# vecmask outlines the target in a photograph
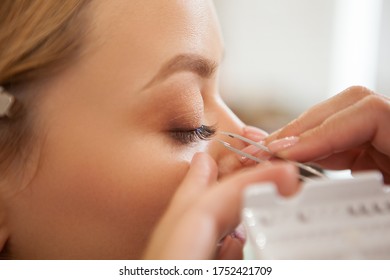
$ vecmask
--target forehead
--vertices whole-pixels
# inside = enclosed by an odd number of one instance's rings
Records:
[[[116,0],[110,1],[98,0],[92,7],[92,19],[93,25],[92,32],[98,41],[104,44],[115,43],[118,47],[125,45],[128,49],[134,53],[159,52],[163,55],[175,55],[169,52],[187,51],[194,52],[200,55],[212,56],[220,52],[222,43],[220,32],[212,1],[206,0],[179,1],[175,0],[150,1],[138,0]]]
[[[88,15],[90,19],[85,43],[85,51],[82,60],[78,63],[83,64],[82,68],[94,82],[98,79],[103,80],[109,90],[114,90],[114,87],[124,89],[128,91],[138,91],[156,74],[163,64],[179,54],[190,54],[204,57],[217,62],[221,60],[222,52],[222,40],[217,18],[214,9],[212,1],[206,0],[179,1],[175,0],[148,1],[140,0],[114,0],[110,1],[102,0],[96,0],[91,2]]]

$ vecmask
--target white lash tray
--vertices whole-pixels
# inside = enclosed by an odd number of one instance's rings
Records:
[[[244,194],[244,201],[242,214],[243,222],[247,232],[247,237],[254,259],[298,259],[302,260],[311,259],[319,260],[324,259],[390,259],[390,187],[383,184],[382,176],[379,172],[355,173],[353,178],[343,179],[321,179],[305,182],[298,194],[288,198],[280,196],[272,183],[259,184],[248,187]]]

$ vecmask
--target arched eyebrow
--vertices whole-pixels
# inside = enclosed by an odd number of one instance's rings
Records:
[[[191,54],[179,54],[171,59],[163,65],[155,76],[146,84],[144,88],[152,87],[153,85],[166,79],[173,74],[178,72],[185,71],[189,71],[194,73],[198,75],[203,78],[210,78],[214,73],[218,65],[216,62],[205,57],[199,55]]]

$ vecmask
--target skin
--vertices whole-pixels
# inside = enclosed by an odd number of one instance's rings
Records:
[[[274,183],[281,195],[286,196],[294,194],[298,189],[298,182],[297,171],[294,166],[278,163],[273,165],[257,166],[229,176],[217,182],[216,178],[217,170],[216,166],[206,154],[196,154],[193,159],[189,171],[172,200],[167,212],[158,224],[151,241],[146,251],[145,258],[158,259],[207,259],[215,257],[222,259],[238,259],[242,257],[242,243],[230,235],[225,235],[233,230],[239,221],[241,210],[242,191],[248,185],[265,181]],[[215,244],[224,237],[222,244],[215,250]]]
[[[155,79],[160,69],[176,55],[189,54],[207,59],[218,65],[222,59],[223,45],[214,10],[210,1],[95,1],[89,7],[89,30],[80,59],[59,74],[44,81],[33,90],[39,94],[39,101],[34,109],[34,131],[39,132],[34,151],[34,161],[30,162],[32,172],[27,172],[21,181],[28,183],[5,202],[7,226],[3,228],[3,240],[8,239],[12,258],[63,259],[140,258],[156,223],[164,212],[172,196],[188,170],[191,159],[198,152],[206,152],[217,165],[217,177],[221,179],[241,166],[238,160],[216,142],[199,140],[185,145],[171,136],[170,130],[191,130],[203,124],[216,125],[220,129],[240,133],[244,126],[230,111],[220,99],[218,91],[218,67],[207,77],[186,69]],[[232,141],[238,147],[244,147],[243,143]]]
[[[390,133],[389,125],[390,113],[390,99],[386,96],[375,93],[366,88],[359,86],[353,86],[333,97],[313,107],[286,126],[269,136],[265,141],[271,150],[283,157],[300,161],[311,161],[330,169],[351,169],[352,171],[377,170],[381,172],[385,183],[390,185],[390,147],[389,143]],[[277,142],[292,136],[296,137],[294,144],[281,150]]]
[[[271,151],[283,157],[305,161],[310,160],[329,168],[349,168],[353,170],[368,170],[373,169],[381,171],[385,184],[389,184],[389,130],[390,104],[388,98],[374,93],[363,87],[354,86],[334,97],[317,105],[283,128],[267,137],[266,133],[259,130],[254,131],[245,127],[243,135],[255,141],[262,141],[267,144]],[[178,190],[166,214],[160,222],[147,251],[147,257],[152,256],[159,258],[188,258],[188,251],[195,258],[204,257],[212,254],[206,250],[212,247],[210,242],[208,248],[200,245],[217,239],[222,230],[230,229],[238,219],[240,209],[238,199],[245,185],[261,181],[273,181],[276,185],[280,194],[286,196],[292,195],[299,190],[296,173],[293,167],[274,163],[272,166],[268,165],[246,170],[223,179],[215,185],[215,170],[205,156],[195,155],[190,170]],[[234,258],[239,250],[233,239],[226,238],[219,253],[224,258]],[[192,204],[193,207],[184,209],[180,203]],[[187,241],[181,237],[191,238],[191,242],[181,243]],[[254,147],[248,146],[244,150],[252,149]]]
[[[221,100],[218,91],[218,66],[222,58],[223,48],[220,32],[211,1],[109,1],[95,0],[88,6],[89,24],[81,57],[56,76],[48,78],[24,93],[33,97],[36,105],[31,107],[32,123],[36,136],[29,160],[10,172],[18,176],[8,178],[6,187],[1,191],[0,218],[0,247],[8,241],[10,257],[24,259],[136,259],[140,258],[169,259],[242,258],[242,242],[229,235],[238,224],[242,192],[248,184],[265,181],[273,181],[282,195],[291,195],[299,188],[295,168],[285,164],[251,167],[242,170],[243,165],[239,158],[215,141],[196,140],[190,143],[179,141],[174,131],[192,130],[202,125],[216,125],[218,129],[241,134],[257,141],[265,137],[263,132],[250,130],[234,116]],[[362,112],[373,106],[372,99],[353,107],[350,96],[342,102],[331,102],[320,105],[323,112],[331,112],[315,118],[304,116],[298,120],[299,125],[288,126],[264,140],[269,144],[286,136],[299,136],[300,140],[289,150],[277,151],[290,158],[311,158],[300,147],[333,134],[331,127],[342,123],[340,119],[352,120],[357,112],[348,110],[332,119],[334,103]],[[369,143],[388,160],[387,140],[388,100],[379,99],[380,110],[371,110],[367,113],[376,120],[375,125],[366,122],[362,131],[356,123],[352,126],[351,135],[362,135],[359,143],[366,147]],[[183,54],[197,61],[182,68],[183,60],[170,67],[172,73],[161,72],[172,59]],[[326,145],[315,146],[312,155],[317,159],[333,153]],[[219,139],[227,141],[238,148],[245,148],[244,143],[218,135]],[[342,142],[344,151],[352,150],[355,143],[346,141]],[[326,119],[329,126],[319,125]],[[7,193],[8,188],[18,191]],[[210,61],[207,68],[203,61]],[[216,246],[223,239],[222,246]]]
[[[389,144],[390,132],[389,126],[390,112],[390,99],[386,96],[378,94],[362,86],[351,86],[337,95],[314,106],[285,126],[268,136],[264,135],[261,140],[272,152],[280,157],[302,162],[312,162],[324,168],[336,170],[349,169],[354,172],[370,170],[381,171],[385,185],[390,183],[390,148]],[[270,155],[251,145],[244,148],[243,151],[264,159],[269,159]],[[250,166],[254,163],[244,159],[243,164]],[[249,132],[244,132],[244,136],[250,137]]]

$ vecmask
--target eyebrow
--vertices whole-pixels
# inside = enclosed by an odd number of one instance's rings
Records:
[[[150,82],[147,83],[144,88],[150,87],[158,82],[160,82],[166,79],[173,74],[178,72],[187,71],[192,72],[203,78],[210,78],[214,73],[218,65],[215,61],[209,59],[199,55],[191,54],[181,54],[174,57],[164,64]]]

